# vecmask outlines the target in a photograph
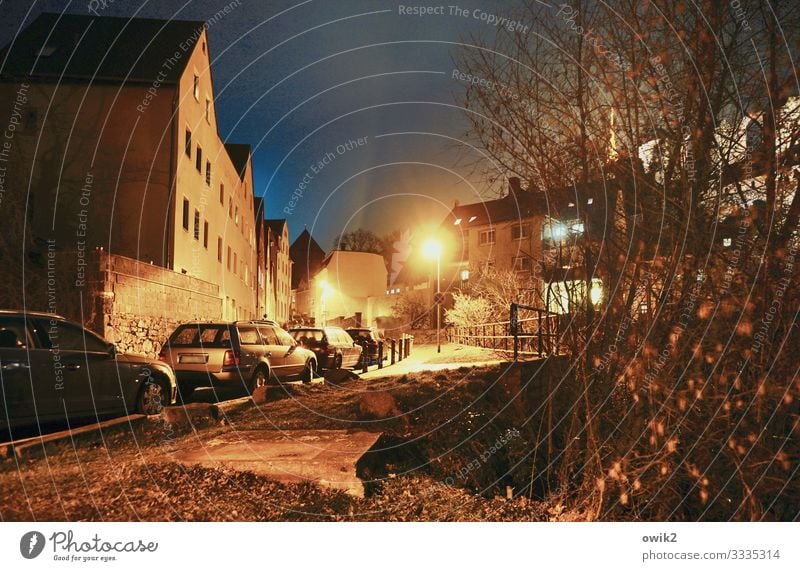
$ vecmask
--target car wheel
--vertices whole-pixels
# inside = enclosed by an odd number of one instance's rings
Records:
[[[162,384],[156,381],[147,380],[140,391],[137,401],[137,412],[141,414],[150,415],[158,415],[165,406],[164,400],[167,394]]]
[[[267,383],[268,377],[268,373],[264,367],[258,367],[254,373],[250,381],[248,389],[251,396],[255,391],[256,389],[265,386]]]
[[[316,375],[316,371],[315,362],[312,360],[308,360],[305,366],[302,377],[302,381],[305,383],[310,383]]]

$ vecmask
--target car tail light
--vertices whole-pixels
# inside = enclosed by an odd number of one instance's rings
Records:
[[[238,366],[240,358],[238,351],[228,350],[224,353],[223,362],[223,367]]]

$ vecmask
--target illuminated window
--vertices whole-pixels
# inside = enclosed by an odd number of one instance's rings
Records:
[[[468,222],[470,222],[470,223],[476,220],[477,218],[477,216],[472,216],[470,217]]]
[[[588,206],[589,205],[593,204],[593,198],[589,198],[587,201]]]
[[[465,282],[469,280],[470,273],[469,270],[465,269],[460,271],[460,275],[462,283],[463,282]]]
[[[457,218],[454,223],[454,225],[458,225],[460,224],[462,220],[461,218]]]
[[[723,241],[723,245],[726,247],[730,247],[732,244],[732,239],[730,238],[724,238]]]

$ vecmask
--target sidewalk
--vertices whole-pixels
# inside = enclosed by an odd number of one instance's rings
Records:
[[[439,354],[435,344],[413,345],[411,354],[408,358],[391,365],[386,365],[389,361],[385,362],[383,370],[373,366],[367,374],[356,371],[362,379],[373,379],[396,375],[400,375],[425,371],[436,371],[457,369],[461,367],[488,366],[509,361],[508,356],[492,350],[453,344],[443,344]]]

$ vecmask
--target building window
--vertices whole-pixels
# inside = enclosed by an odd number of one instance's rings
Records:
[[[461,281],[466,283],[469,279],[470,273],[468,269],[463,269],[465,270],[461,270],[460,275]]]
[[[210,116],[211,104],[210,100],[206,97],[205,104],[205,118],[208,123],[210,123]]]
[[[208,250],[209,224],[207,220],[205,220],[204,223],[204,231],[203,238],[204,248]]]
[[[205,175],[207,187],[211,185],[211,165],[210,161],[206,161],[206,173]]]
[[[227,268],[230,272],[231,267],[231,263],[232,253],[231,248],[229,245],[227,248],[227,257],[226,262]]]
[[[220,263],[222,262],[223,254],[223,242],[221,237],[218,237],[217,250],[217,255],[219,264]]]
[[[495,244],[495,232],[494,228],[489,230],[484,230],[479,232],[479,245],[490,245]]]
[[[199,240],[200,236],[200,212],[195,209],[194,214],[194,232],[193,232],[195,240]]]
[[[235,224],[238,228],[239,222],[239,215],[238,206],[236,206],[235,209]]]
[[[220,204],[224,206],[224,194],[225,196],[224,184],[220,183],[219,198],[219,200]]]
[[[723,238],[723,246],[728,247],[730,247],[732,244],[732,239],[730,238]]]
[[[530,236],[530,224],[514,224],[511,228],[511,234],[512,240],[517,240],[528,239]]]
[[[196,74],[194,74],[193,87],[193,93],[196,100],[199,101],[199,76]]]
[[[521,273],[530,273],[532,269],[532,259],[528,256],[515,256],[512,258],[512,262],[514,270]]]
[[[233,252],[233,269],[234,273],[238,274],[238,256],[237,252]]]
[[[233,217],[233,205],[232,198],[229,197],[229,218],[232,219]]]
[[[202,172],[202,150],[200,146],[198,144],[197,148],[196,157],[196,168],[198,172]]]
[[[190,130],[187,129],[185,132],[185,152],[187,157],[191,158],[192,139],[192,135]]]
[[[190,207],[189,200],[186,198],[183,199],[183,204],[182,221],[183,229],[187,231],[189,230],[189,217]]]

